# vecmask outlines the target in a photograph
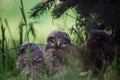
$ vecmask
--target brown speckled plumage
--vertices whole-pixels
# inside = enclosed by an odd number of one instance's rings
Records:
[[[104,77],[104,80],[108,80],[113,73],[109,72],[112,71],[113,71],[115,75],[119,75],[120,73],[119,69],[120,70],[119,64],[120,66],[120,45],[115,42],[112,38],[112,37],[108,35],[105,31],[101,30],[92,30],[89,34],[87,39],[81,46],[86,52],[87,57],[84,57],[87,59],[86,63],[87,63],[89,68],[93,70],[94,69],[96,73],[97,72],[97,73],[100,71],[97,71],[102,69],[103,69],[103,65],[104,65],[104,71],[106,71]],[[113,69],[113,65],[114,67],[116,64],[116,69]],[[114,77],[117,78],[118,78],[118,76]],[[112,69],[109,71],[107,70]],[[96,66],[97,69],[95,69]],[[106,76],[107,79],[105,79]],[[116,58],[116,63],[115,61]],[[117,80],[119,79],[114,79]]]
[[[64,73],[67,69],[67,66],[66,66],[69,62],[70,59],[75,59],[76,55],[78,57],[77,55],[79,55],[79,51],[76,45],[72,44],[71,41],[70,37],[69,36],[66,32],[59,30],[55,30],[53,31],[48,35],[46,43],[44,50],[45,60],[46,64],[47,62],[49,66],[48,65],[49,69],[48,67],[49,71],[49,73],[53,75],[56,74]]]
[[[82,45],[82,48],[86,51],[88,56],[87,56],[89,63],[90,67],[96,66],[96,68],[101,69],[104,64],[106,67],[107,63],[107,57],[109,57],[109,54],[106,54],[105,50],[105,46],[107,43],[108,41],[109,43],[110,38],[108,34],[102,30],[93,30],[89,33],[88,38]]]
[[[40,48],[38,44],[30,42],[31,43],[23,43],[20,47],[18,53],[17,65],[17,69],[23,71],[26,76],[34,77],[41,72],[42,72],[44,65],[44,61],[43,52],[41,48]],[[40,79],[35,79],[38,80]]]

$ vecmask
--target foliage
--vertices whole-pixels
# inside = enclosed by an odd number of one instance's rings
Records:
[[[16,69],[16,65],[17,53],[19,45],[23,43],[23,41],[30,40],[28,39],[30,34],[31,33],[34,38],[34,41],[36,36],[33,26],[33,23],[32,22],[28,24],[27,21],[26,17],[25,16],[23,5],[23,4],[22,0],[21,1],[21,6],[23,7],[19,7],[22,15],[23,16],[23,20],[19,23],[18,27],[19,31],[19,40],[17,41],[13,36],[9,24],[6,18],[5,20],[0,17],[0,75],[1,73],[0,78],[2,80],[26,80],[25,77],[19,78],[17,78],[18,74],[19,74],[21,73],[17,70]],[[8,34],[10,37],[10,39],[7,38],[6,29],[7,29],[9,34]],[[23,33],[26,32],[27,35],[25,36],[24,37]],[[27,30],[25,31],[25,30],[27,26]]]
[[[52,4],[53,6],[55,1],[53,0],[47,0],[46,2],[38,3],[35,7],[31,9],[30,13],[31,13],[30,17],[35,17],[39,16],[39,15],[44,13],[46,10],[50,10],[50,9],[52,6]]]
[[[39,6],[36,6],[32,9],[31,10],[32,14],[31,12],[31,17],[35,17],[39,15],[39,11],[41,15],[41,10],[42,12],[46,10],[46,8],[48,8],[47,11],[48,10],[52,7],[50,6],[46,6],[44,5],[48,5],[52,3],[53,7],[51,12],[53,17],[56,18],[62,17],[60,16],[64,14],[65,14],[66,11],[70,9],[74,8],[77,14],[78,14],[76,18],[76,24],[80,25],[78,26],[80,27],[75,28],[76,30],[82,27],[84,27],[86,36],[88,32],[92,29],[103,29],[110,32],[110,34],[115,40],[115,41],[119,43],[120,37],[120,26],[119,28],[120,24],[119,22],[120,20],[120,1],[118,0],[47,0],[47,2],[44,2],[43,5]],[[58,3],[55,2],[58,1]],[[78,33],[77,31],[76,35]],[[79,35],[81,33],[80,31]],[[53,4],[54,1],[54,6]],[[79,23],[81,24],[78,24]]]

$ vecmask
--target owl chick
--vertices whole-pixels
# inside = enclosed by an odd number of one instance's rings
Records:
[[[79,49],[76,45],[71,43],[71,41],[70,37],[66,32],[59,30],[55,30],[53,31],[48,35],[44,49],[44,52],[45,62],[48,63],[48,69],[49,73],[53,75],[58,74],[64,73],[67,69],[66,68],[66,64],[67,66],[70,61],[73,65],[73,59],[74,61],[76,57],[76,60],[79,54]],[[77,60],[76,61],[77,63]],[[74,62],[75,64],[75,61]]]
[[[82,44],[82,48],[87,52],[87,58],[86,56],[88,63],[89,69],[94,68],[97,73],[99,72],[99,70],[103,69],[103,65],[106,66],[107,66],[107,58],[109,58],[109,54],[106,54],[105,47],[106,44],[110,41],[110,37],[107,33],[102,30],[92,30],[88,35],[88,39]]]
[[[39,80],[38,78],[37,78],[40,72],[42,72],[44,66],[42,65],[44,65],[44,61],[43,52],[41,48],[40,48],[38,44],[30,42],[31,43],[23,43],[19,48],[18,54],[17,65],[17,69],[23,71],[23,73],[27,76],[31,77],[32,79]]]
[[[108,76],[107,79],[105,80],[112,78],[110,76],[112,75],[113,76],[114,74],[115,78],[114,76],[115,79],[113,80],[119,80],[120,79],[119,74],[120,76],[120,45],[113,39],[111,39],[105,46],[105,51],[108,56],[109,54],[109,57],[107,57],[107,63],[108,67],[107,71],[108,69],[107,76]],[[109,70],[110,67],[111,70]],[[111,71],[113,72],[110,72]],[[108,74],[109,74],[110,75],[108,75]]]

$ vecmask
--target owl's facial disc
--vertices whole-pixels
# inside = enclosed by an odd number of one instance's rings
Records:
[[[65,38],[61,38],[63,39],[58,39],[57,42],[56,46],[59,48],[63,48],[67,46],[69,43],[70,45],[70,43],[69,39]]]
[[[66,38],[58,38],[51,36],[53,37],[48,38],[48,42],[51,47],[55,47],[59,48],[63,47],[63,48],[67,46],[69,43],[70,45],[70,40]]]

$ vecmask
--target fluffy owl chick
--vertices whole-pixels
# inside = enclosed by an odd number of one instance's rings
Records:
[[[42,50],[39,46],[38,44],[30,42],[31,43],[23,43],[19,48],[18,54],[17,65],[17,69],[23,71],[26,76],[29,76],[33,78],[33,77],[37,77],[37,76],[41,71],[42,73],[44,62],[43,51]],[[40,79],[35,79],[38,80]]]
[[[88,39],[82,44],[82,48],[88,53],[86,55],[87,61],[89,68],[93,68],[94,66],[94,69],[97,68],[95,71],[96,72],[100,72],[98,71],[96,70],[101,70],[103,68],[103,64],[105,67],[107,64],[107,59],[109,56],[109,54],[106,54],[105,49],[105,45],[109,42],[110,38],[108,34],[102,30],[92,30],[88,35]]]
[[[71,41],[70,37],[66,32],[59,30],[55,30],[53,31],[48,35],[44,49],[44,52],[45,62],[48,63],[48,67],[49,73],[54,75],[55,74],[64,73],[67,69],[66,70],[66,65],[68,65],[68,62],[71,62],[69,61],[70,59],[72,64],[73,62],[72,63],[73,58],[75,60],[74,56],[75,57],[78,57],[79,53],[79,50],[76,45],[72,44]]]

